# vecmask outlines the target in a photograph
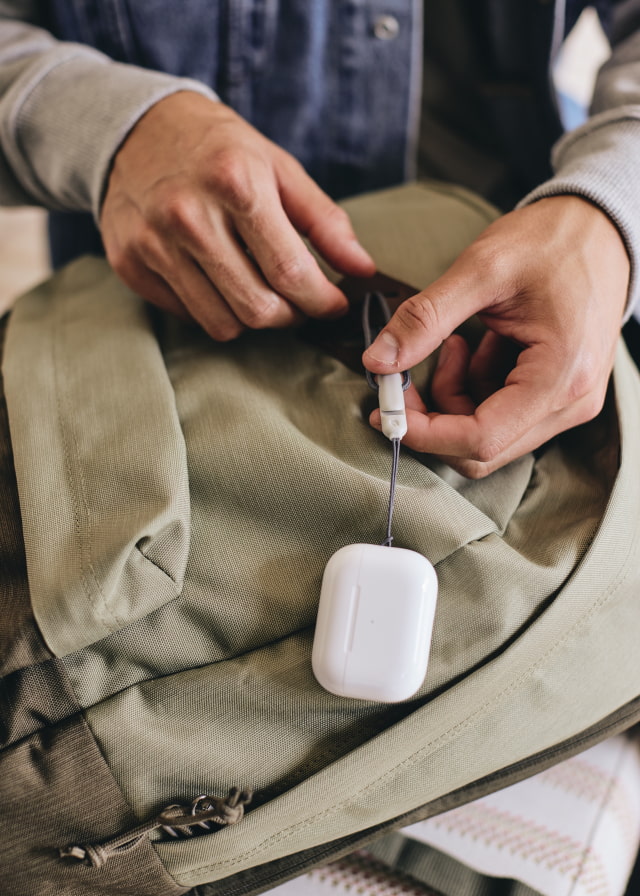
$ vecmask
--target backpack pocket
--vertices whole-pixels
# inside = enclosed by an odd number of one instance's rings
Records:
[[[13,445],[33,611],[46,643],[55,655],[64,656],[99,640],[175,598],[180,593],[189,549],[190,509],[185,447],[165,366],[145,304],[124,288],[115,289],[105,261],[86,257],[21,299],[9,321],[3,366],[11,437]]]

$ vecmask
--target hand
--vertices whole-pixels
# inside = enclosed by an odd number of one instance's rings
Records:
[[[375,269],[374,263],[355,238],[346,214],[311,180],[293,157],[258,133],[227,106],[186,90],[159,101],[140,119],[116,155],[101,213],[101,229],[108,260],[121,279],[142,297],[166,310],[195,319],[216,340],[230,340],[247,328],[281,327],[294,324],[307,315],[314,317],[335,316],[347,309],[347,301],[341,291],[326,279],[299,234],[304,234],[333,268],[346,274],[369,276]]]
[[[443,343],[431,387],[432,411],[427,408],[414,388],[406,393],[408,430],[403,442],[412,449],[437,455],[467,477],[480,478],[544,443],[557,434],[593,418],[602,409],[627,295],[630,265],[620,233],[603,212],[580,197],[564,195],[544,199],[499,218],[464,251],[446,273],[425,290],[405,301],[363,357],[364,365],[375,373],[387,373],[412,367]],[[451,332],[476,312],[488,329],[474,353],[461,336]],[[379,411],[372,413],[371,424],[380,429]]]

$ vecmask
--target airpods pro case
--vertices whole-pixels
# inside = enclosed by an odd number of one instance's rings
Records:
[[[367,544],[354,544],[341,548],[330,559],[324,571],[312,655],[312,666],[316,679],[327,690],[337,695],[383,702],[397,702],[412,696],[423,683],[427,667],[437,595],[437,576],[431,563],[422,555],[407,549]]]

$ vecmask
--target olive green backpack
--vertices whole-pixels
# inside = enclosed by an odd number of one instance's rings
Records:
[[[248,333],[232,344],[215,344],[196,328],[152,310],[119,282],[102,259],[82,258],[20,300],[4,325],[4,401],[0,407],[0,602],[0,721],[0,892],[5,896],[177,896],[184,893],[224,896],[256,893],[398,827],[509,784],[632,724],[640,715],[640,475],[640,378],[621,342],[605,408],[598,418],[480,481],[466,480],[438,460],[402,451],[396,490],[394,544],[426,555],[438,572],[439,591],[429,668],[421,690],[404,703],[384,704],[333,696],[318,685],[311,670],[311,647],[323,568],[332,554],[346,543],[382,541],[389,493],[390,447],[366,422],[374,397],[361,371],[340,359],[361,349],[348,321],[296,331]],[[345,202],[357,232],[385,275],[419,289],[437,277],[495,215],[483,201],[457,188],[420,183]],[[412,371],[417,385],[427,390],[434,357]]]

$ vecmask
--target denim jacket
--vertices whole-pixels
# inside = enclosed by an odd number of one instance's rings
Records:
[[[58,37],[94,46],[115,60],[202,81],[255,127],[300,159],[312,177],[336,196],[405,181],[412,168],[411,152],[418,124],[421,59],[421,0],[243,0],[157,0],[152,5],[142,0],[50,0],[51,28]]]
[[[421,112],[423,0],[223,0],[156,1],[150,13],[148,3],[125,0],[50,0],[50,29],[60,38],[94,46],[115,60],[194,79],[210,86],[223,101],[299,159],[313,178],[335,198],[398,183],[415,176],[417,138]],[[494,99],[479,97],[490,113],[482,113],[489,129],[502,128],[508,167],[518,171],[518,183],[507,191],[506,203],[512,203],[550,175],[549,148],[562,132],[549,89],[548,63],[553,35],[553,8],[534,0],[517,17],[517,36],[531,45],[527,54],[513,44],[513,14],[506,9],[482,13],[497,27],[477,31],[477,39],[487,43],[494,62],[481,72],[467,65],[463,75],[470,86],[485,80]],[[523,77],[531,84],[526,108],[520,95],[516,108],[525,113],[514,116],[514,104],[499,101],[515,78]],[[443,2],[425,2],[426,30]],[[533,63],[530,71],[512,70],[512,61],[529,55]],[[443,52],[456,55],[460,36],[453,32]],[[454,169],[443,176],[463,182],[468,178]],[[469,0],[461,6],[497,6],[501,4]],[[468,21],[477,22],[477,8]],[[537,137],[533,154],[531,136]],[[506,202],[502,195],[488,197]]]
[[[615,180],[610,173],[636,157],[640,130],[640,86],[622,97],[640,48],[627,53],[626,38],[637,40],[638,0],[599,0],[598,9],[615,45],[621,44],[624,73],[613,85],[605,79],[601,93],[604,118],[566,146],[571,178],[557,180],[563,159],[557,153],[554,179],[549,153],[563,133],[550,78],[551,62],[564,36],[588,2],[582,0],[327,0],[154,0],[153,4],[140,0],[5,0],[0,7],[38,7],[42,24],[59,39],[95,48],[114,60],[207,86],[266,135],[298,157],[311,176],[334,197],[380,188],[414,177],[419,128],[428,131],[430,119],[483,149],[486,158],[495,158],[510,176],[490,198],[505,209],[540,185],[548,192],[576,192],[600,203],[618,224],[633,256],[640,237],[629,195],[629,179]],[[78,208],[78,199],[68,202],[68,184],[53,197],[41,187],[56,176],[39,136],[51,133],[51,126],[37,133],[33,131],[15,136],[14,165],[34,193],[55,208]],[[451,92],[437,92],[425,102],[422,80],[423,38],[430,62],[425,72]],[[429,172],[476,188],[471,171],[457,170],[453,153],[449,170]],[[33,159],[43,170],[36,179],[21,161],[21,152],[32,132]],[[603,122],[616,128],[615,160]],[[90,186],[90,203],[95,217],[98,185]],[[75,159],[74,177],[85,188]],[[43,102],[37,114],[48,114]]]
[[[472,92],[489,130],[500,132],[498,152],[519,172],[520,196],[550,175],[549,149],[562,133],[550,80],[550,60],[559,40],[588,3],[584,0],[550,3],[539,0],[404,0],[190,0],[155,0],[152,6],[143,0],[49,0],[50,26],[58,37],[94,46],[113,59],[197,80],[211,87],[222,100],[301,161],[313,178],[335,197],[402,182],[415,173],[416,140],[419,127],[423,41],[440,21],[447,20],[446,28],[439,31],[435,55],[466,57],[455,72],[468,96]],[[604,15],[610,3],[601,3]]]

